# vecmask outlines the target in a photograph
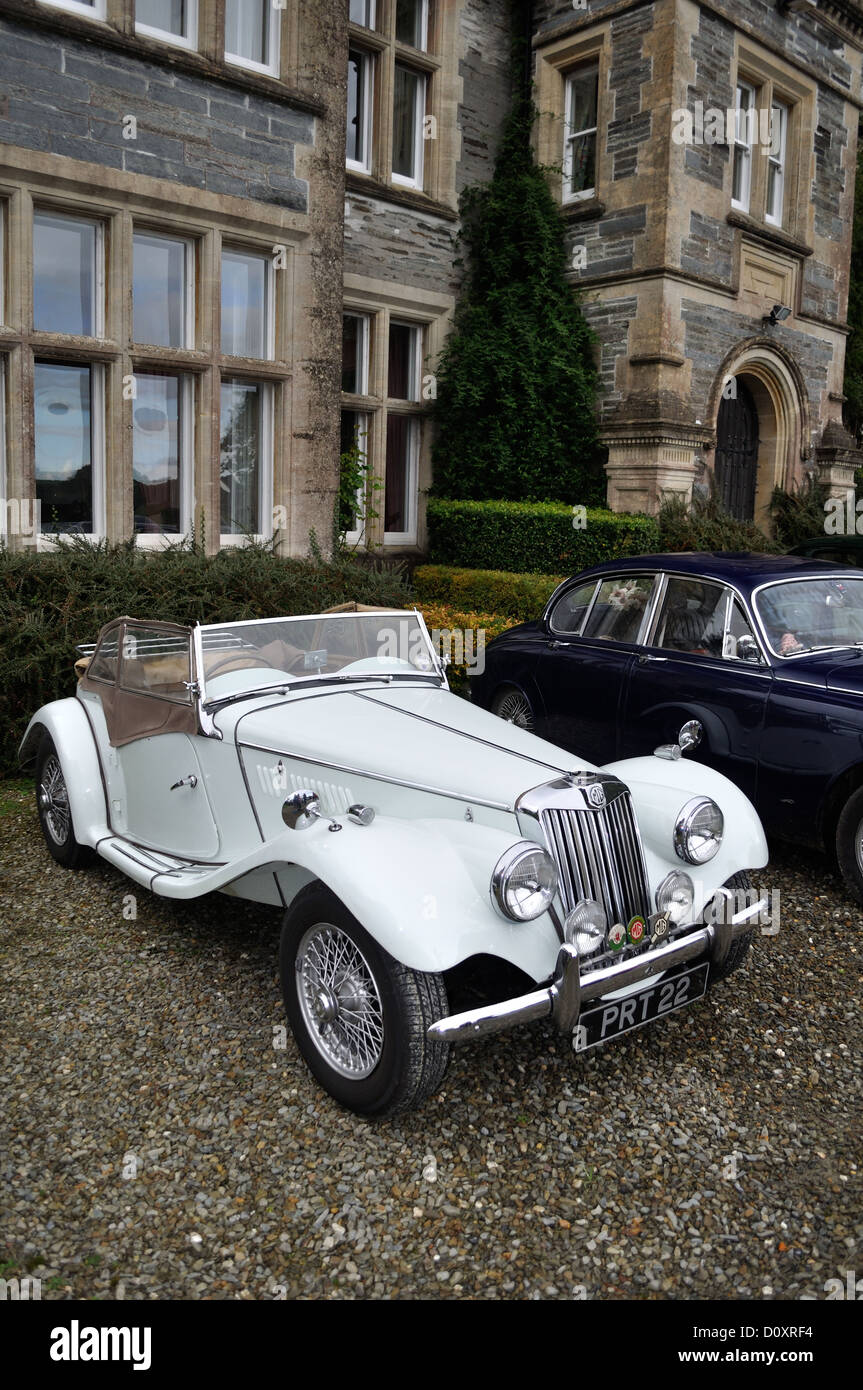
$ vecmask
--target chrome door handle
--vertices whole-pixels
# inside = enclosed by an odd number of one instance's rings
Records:
[[[190,774],[190,775],[174,783],[170,788],[171,791],[187,785],[191,788],[194,789],[197,785],[198,780],[196,774]]]
[[[645,654],[641,654],[638,658],[639,664],[644,664],[648,662],[659,663],[667,662],[668,658],[661,656],[656,656]]]

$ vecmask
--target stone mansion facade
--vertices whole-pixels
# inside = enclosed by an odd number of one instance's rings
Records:
[[[569,275],[598,338],[609,505],[618,510],[656,511],[664,495],[713,487],[734,513],[763,521],[773,486],[790,488],[811,470],[841,490],[861,457],[840,423],[863,38],[863,6],[848,0],[536,0],[511,9],[508,0],[0,0],[0,523],[9,545],[49,545],[52,534],[73,533],[158,546],[196,530],[210,549],[276,534],[282,554],[305,554],[311,530],[329,542],[341,450],[358,445],[374,486],[357,503],[352,540],[393,554],[422,552],[436,363],[459,294],[458,196],[490,173],[512,90],[511,15],[527,29],[537,111],[536,145],[564,214]]]

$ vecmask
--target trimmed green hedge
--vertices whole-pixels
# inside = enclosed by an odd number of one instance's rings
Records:
[[[643,515],[617,514],[601,509],[587,509],[585,528],[576,530],[572,508],[563,503],[483,502],[429,498],[427,512],[430,558],[433,564],[485,568],[532,574],[571,573],[609,559],[654,552],[659,549],[659,531],[655,520]]]
[[[419,603],[437,603],[460,609],[500,615],[522,622],[538,616],[553,591],[562,580],[563,576],[515,573],[498,570],[478,570],[436,565],[425,565],[414,570],[413,581]]]
[[[12,553],[0,547],[0,703],[4,715],[0,754],[0,774],[18,770],[17,748],[29,718],[43,703],[75,693],[75,644],[94,640],[105,622],[122,615],[187,623],[229,621],[318,611],[351,600],[394,607],[412,606],[412,595],[400,571],[344,559],[326,563],[277,558],[267,546],[228,547],[212,557],[180,544],[158,554],[143,554],[130,547],[65,541],[55,554]]]

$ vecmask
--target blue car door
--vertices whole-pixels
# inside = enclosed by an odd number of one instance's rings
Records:
[[[740,600],[720,583],[680,576],[668,576],[648,642],[632,663],[622,717],[621,756],[645,755],[659,745],[675,742],[682,724],[694,717],[703,727],[702,744],[689,755],[729,777],[751,799],[756,800],[759,756],[772,676]]]
[[[600,765],[618,757],[619,719],[630,668],[638,653],[637,640],[646,619],[655,582],[655,575],[622,574],[565,590],[550,612],[546,626],[546,649],[539,661],[537,676],[545,710],[542,732],[545,737],[583,759]]]

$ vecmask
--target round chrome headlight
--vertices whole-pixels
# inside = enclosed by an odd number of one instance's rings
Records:
[[[675,824],[673,838],[675,853],[690,864],[704,864],[715,856],[721,845],[724,826],[724,817],[718,805],[709,798],[701,797],[688,801],[679,813]]]
[[[594,900],[583,899],[579,901],[566,918],[564,925],[565,939],[573,945],[581,958],[594,952],[604,943],[607,929],[607,918],[603,907]]]
[[[675,926],[684,922],[690,917],[694,900],[694,885],[689,875],[682,871],[671,871],[656,889],[655,900],[659,912],[667,916]]]
[[[557,891],[558,877],[554,862],[544,849],[528,841],[521,841],[510,848],[500,858],[493,872],[490,887],[492,900],[502,915],[511,920],[528,921],[540,916],[550,905]]]

